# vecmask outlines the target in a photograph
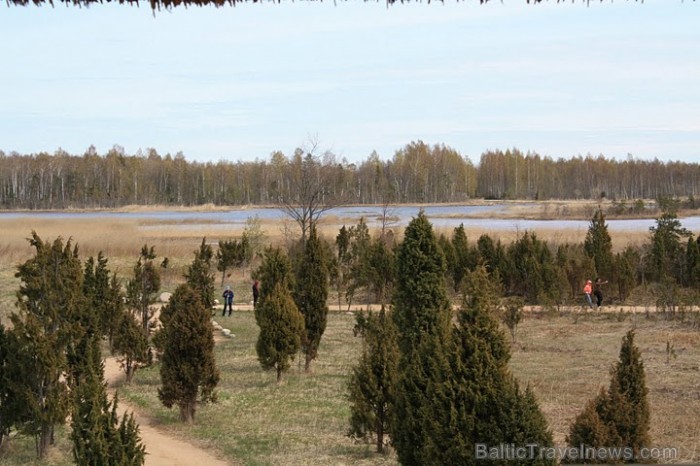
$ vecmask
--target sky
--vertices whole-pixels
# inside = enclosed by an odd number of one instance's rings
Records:
[[[399,4],[389,7],[382,1],[284,2],[152,11],[147,2],[136,8],[124,5],[0,7],[0,151],[25,154],[62,149],[72,154],[83,154],[92,144],[101,155],[117,144],[130,154],[153,147],[161,154],[182,152],[189,161],[266,160],[274,150],[290,155],[296,147],[316,146],[352,163],[366,160],[374,150],[383,161],[412,141],[448,145],[477,164],[483,151],[515,148],[554,158],[603,154],[607,158],[700,162],[700,2],[673,0],[564,2],[529,5],[523,0],[492,1],[482,6],[476,0]]]

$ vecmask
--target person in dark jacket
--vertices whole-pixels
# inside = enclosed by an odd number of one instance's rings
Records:
[[[223,294],[224,302],[224,306],[222,316],[226,315],[227,308],[228,310],[228,314],[230,317],[232,310],[232,306],[234,298],[234,292],[232,291],[230,286],[227,286],[227,287]]]
[[[598,309],[602,306],[603,300],[602,285],[609,283],[607,280],[603,280],[599,277],[595,279],[593,294],[596,298],[596,305]]]

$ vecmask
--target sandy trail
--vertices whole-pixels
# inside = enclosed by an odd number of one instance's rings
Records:
[[[193,465],[206,466],[229,466],[229,463],[218,458],[207,451],[185,441],[171,436],[159,430],[153,423],[151,419],[142,415],[132,406],[120,398],[118,404],[119,417],[125,412],[133,412],[135,419],[138,424],[141,438],[146,448],[146,466],[189,466]],[[105,379],[111,390],[125,376],[114,357],[110,357],[105,360]]]

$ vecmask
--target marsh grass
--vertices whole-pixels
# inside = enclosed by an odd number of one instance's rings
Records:
[[[395,454],[375,455],[372,445],[356,443],[347,437],[349,410],[346,388],[348,377],[361,349],[361,341],[353,336],[354,314],[345,312],[331,313],[313,373],[306,374],[298,357],[280,385],[275,382],[275,374],[260,369],[255,350],[258,329],[252,312],[236,312],[230,317],[214,317],[236,335],[230,339],[219,338],[216,348],[217,364],[221,372],[217,403],[199,407],[194,425],[188,426],[180,423],[177,409],[165,409],[158,400],[159,365],[138,371],[132,385],[119,387],[120,396],[152,419],[152,424],[172,435],[187,439],[226,458],[233,464],[260,465],[302,465],[323,464],[346,465],[395,465]],[[522,386],[531,386],[548,421],[557,445],[563,445],[571,423],[587,402],[609,383],[611,369],[618,359],[620,345],[625,332],[634,327],[645,367],[652,416],[651,431],[654,446],[678,448],[680,455],[675,462],[697,462],[700,456],[700,424],[700,397],[698,393],[700,374],[700,332],[677,322],[645,318],[643,314],[591,313],[581,315],[535,312],[526,315],[518,328],[517,343],[513,344],[510,366]],[[11,443],[11,450],[0,459],[0,465],[33,464],[33,440],[16,438]],[[63,433],[62,445],[52,453],[52,464],[69,464],[70,451]],[[676,357],[668,359],[667,342],[673,345]]]
[[[346,397],[348,375],[360,351],[360,341],[351,334],[355,316],[348,313],[332,313],[312,375],[305,374],[297,361],[280,385],[276,384],[274,374],[260,370],[254,348],[257,330],[252,312],[239,312],[228,318],[215,318],[225,327],[230,328],[236,337],[218,342],[216,350],[221,376],[218,403],[200,408],[193,427],[180,425],[176,410],[165,410],[157,401],[158,367],[139,372],[133,385],[121,388],[123,395],[153,415],[162,428],[217,450],[232,461],[255,465],[342,464],[396,464],[395,455],[377,456],[369,445],[355,443],[344,435],[348,428],[349,409]],[[679,462],[698,461],[700,401],[698,394],[700,333],[679,324],[630,315],[621,320],[616,313],[577,316],[534,313],[526,316],[518,329],[518,341],[512,348],[511,368],[523,387],[530,383],[549,422],[557,445],[563,445],[571,423],[588,400],[596,396],[600,388],[609,385],[611,369],[617,360],[622,337],[634,325],[645,366],[652,416],[651,436],[655,446],[680,448]],[[669,362],[666,353],[667,340],[674,345],[677,357]]]
[[[513,347],[511,368],[523,385],[530,383],[550,424],[556,444],[564,444],[570,424],[588,401],[596,396],[601,387],[609,387],[610,371],[618,359],[622,338],[629,329],[636,328],[635,342],[640,349],[644,364],[652,416],[651,435],[654,446],[679,448],[680,457],[675,461],[696,463],[700,457],[700,426],[697,422],[700,412],[700,397],[698,393],[700,374],[700,333],[676,322],[659,321],[628,313],[623,320],[615,312],[608,314],[589,314],[576,319],[571,315],[548,319],[527,316],[518,328],[518,344]],[[678,357],[667,362],[666,341],[672,342]]]
[[[119,389],[124,396],[142,407],[146,406],[161,426],[176,435],[189,436],[208,447],[215,448],[228,458],[246,464],[300,465],[305,464],[395,464],[393,457],[370,455],[371,445],[356,444],[344,435],[348,429],[349,407],[346,397],[347,377],[358,355],[361,343],[352,334],[354,316],[347,313],[335,313],[331,316],[319,353],[319,359],[312,364],[313,373],[305,374],[298,355],[289,372],[284,375],[282,383],[276,384],[275,374],[261,370],[254,348],[258,332],[252,312],[238,312],[230,317],[214,317],[218,322],[236,334],[234,338],[220,341],[216,346],[217,364],[221,373],[221,381],[218,387],[218,403],[200,407],[193,427],[184,426],[179,422],[177,410],[167,410],[157,401],[158,367],[139,372],[132,386]]]

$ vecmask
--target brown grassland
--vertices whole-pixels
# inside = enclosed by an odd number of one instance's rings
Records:
[[[332,312],[312,374],[307,375],[296,361],[280,386],[275,383],[275,375],[261,370],[254,348],[258,331],[252,311],[237,311],[232,317],[214,318],[236,336],[232,339],[219,338],[216,348],[217,363],[221,373],[217,404],[202,406],[192,427],[180,424],[177,410],[165,410],[156,397],[159,380],[158,366],[137,371],[133,385],[119,387],[120,395],[147,416],[162,430],[200,445],[233,464],[261,465],[350,464],[396,464],[395,454],[375,455],[372,445],[357,443],[347,437],[349,409],[346,393],[348,377],[361,349],[361,341],[353,336],[354,313]],[[656,447],[678,448],[678,457],[662,459],[658,462],[700,462],[700,317],[690,312],[682,320],[669,320],[650,312],[623,313],[611,308],[609,312],[580,314],[576,310],[528,313],[518,328],[512,348],[511,369],[523,386],[530,383],[548,420],[557,445],[563,445],[570,423],[588,400],[609,383],[609,371],[617,359],[622,337],[631,328],[635,328],[645,367],[652,414],[651,436]],[[45,241],[60,236],[78,243],[82,259],[103,251],[110,260],[109,267],[127,279],[143,243],[155,246],[159,258],[168,257],[172,264],[163,279],[163,288],[172,292],[203,236],[212,241],[240,237],[241,230],[227,230],[223,225],[177,225],[121,219],[98,220],[64,219],[59,220],[22,217],[0,222],[0,320],[7,326],[19,283],[14,276],[17,264],[30,257],[32,252],[25,239],[35,229]],[[65,429],[59,432],[58,445],[44,464],[34,460],[32,439],[13,438],[6,452],[0,455],[0,465],[39,464],[71,465],[70,446]],[[268,242],[282,243],[296,231],[291,223],[261,224]],[[249,270],[238,270],[232,278],[238,305],[250,302]],[[586,231],[561,231],[554,228],[535,232],[544,240],[578,242],[584,239]],[[338,224],[355,224],[357,220],[327,217],[321,231],[331,241],[337,233]],[[647,231],[612,238],[617,249],[631,242],[642,243],[649,237]],[[483,232],[466,227],[469,239],[475,239]],[[495,235],[508,244],[513,233]]]

